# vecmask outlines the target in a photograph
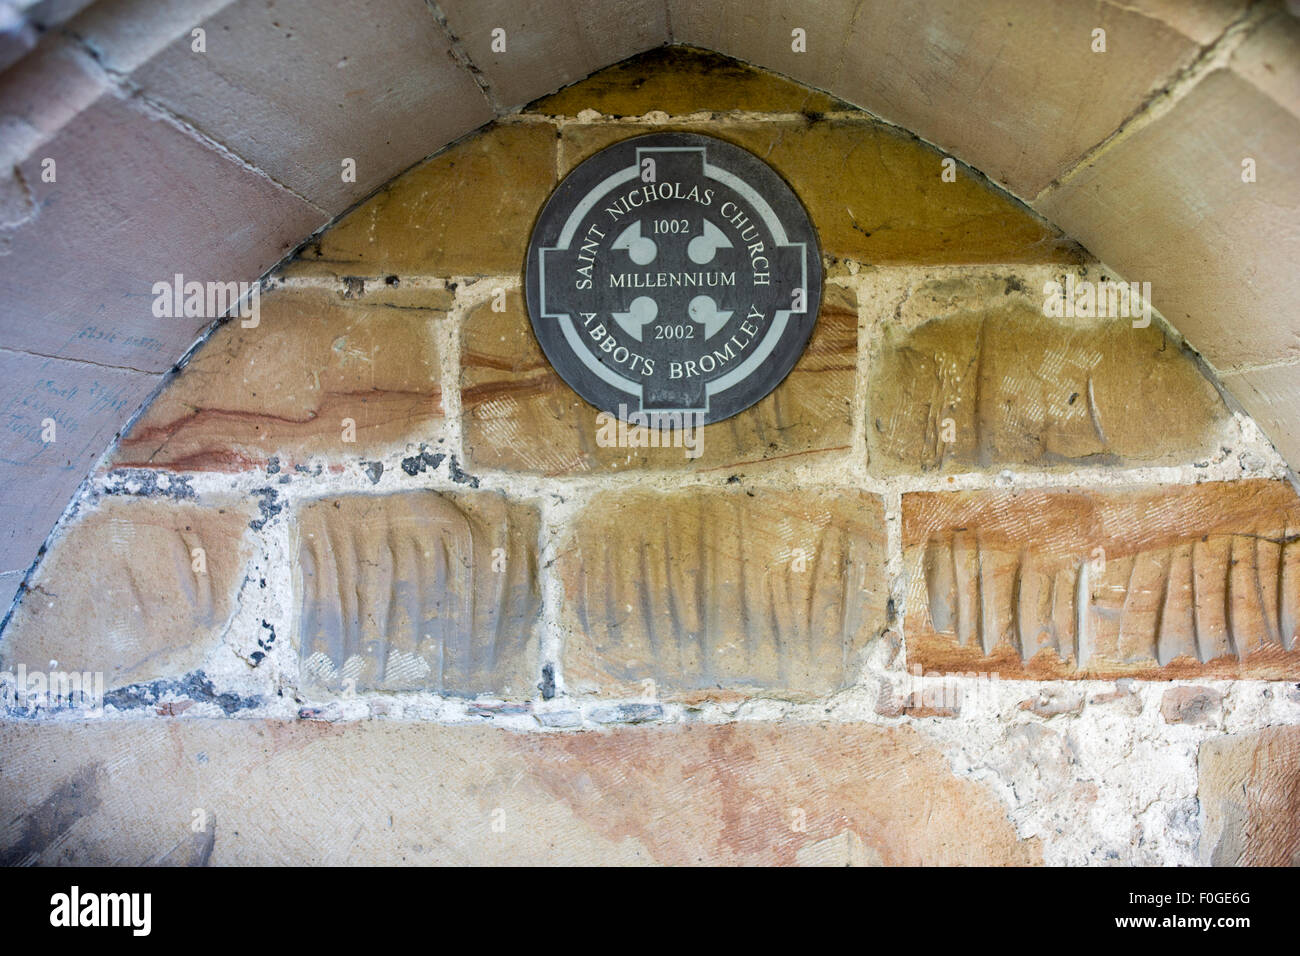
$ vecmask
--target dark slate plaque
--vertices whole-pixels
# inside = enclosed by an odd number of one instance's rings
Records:
[[[527,306],[535,334],[554,369],[588,402],[615,415],[653,421],[656,413],[698,412],[706,424],[728,418],[762,399],[784,379],[805,349],[818,313],[822,276],[820,250],[809,217],[790,186],[766,164],[746,150],[711,137],[681,132],[638,136],[611,146],[582,163],[562,182],[543,208],[531,237],[526,266]]]

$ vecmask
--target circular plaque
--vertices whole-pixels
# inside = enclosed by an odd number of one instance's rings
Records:
[[[526,299],[532,327],[549,361],[561,377],[588,402],[625,420],[653,423],[664,413],[692,413],[706,425],[732,416],[768,395],[788,375],[806,346],[816,320],[822,283],[820,251],[809,216],[789,185],[765,163],[746,150],[711,137],[683,132],[638,136],[613,145],[583,162],[559,185],[542,210],[531,237],[526,265]]]

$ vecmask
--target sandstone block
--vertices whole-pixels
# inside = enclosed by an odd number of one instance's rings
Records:
[[[204,56],[194,56],[188,26],[164,49],[129,75],[132,83],[153,99],[322,208],[335,214],[427,155],[438,144],[450,142],[492,119],[493,111],[470,73],[453,60],[446,35],[421,0],[340,0],[326,9],[307,0],[281,0],[273,5],[229,4],[200,21],[212,40]],[[341,176],[343,159],[353,159],[356,175],[350,183]]]
[[[1298,271],[1281,265],[1300,259],[1300,238],[1293,229],[1294,181],[1300,174],[1300,157],[1295,148],[1300,132],[1296,103],[1273,98],[1233,70],[1223,69],[1206,76],[1166,113],[1104,151],[1071,178],[1036,201],[1034,205],[1103,260],[1123,270],[1128,279],[1152,282],[1154,305],[1219,371],[1299,359],[1300,336],[1288,317],[1300,289]],[[1255,182],[1243,182],[1245,157],[1255,161]]]
[[[324,690],[422,690],[461,695],[491,694],[532,698],[540,666],[533,629],[540,607],[536,577],[537,510],[485,491],[452,495],[420,490],[384,496],[353,495],[311,502],[297,511],[294,522],[301,591],[297,632],[305,683]]]
[[[259,325],[251,329],[234,320],[221,327],[124,436],[113,460],[113,465],[235,471],[264,466],[272,456],[294,464],[318,455],[335,461],[353,456],[374,457],[412,442],[434,443],[442,434],[443,405],[434,324],[450,305],[451,296],[441,289],[418,289],[420,304],[393,305],[380,298],[346,299],[333,291],[289,288],[271,291],[262,298]]]
[[[446,15],[447,25],[477,69],[481,70],[497,102],[506,111],[582,78],[604,66],[668,41],[667,10],[658,0],[573,0],[562,7],[519,3],[514,0],[444,0],[438,6]]]
[[[888,323],[871,372],[868,431],[873,469],[890,473],[1061,466],[1179,464],[1213,453],[1231,421],[1222,400],[1190,356],[1172,345],[1156,324],[1134,329],[1131,318],[1056,319],[1043,316],[1043,291],[1011,275],[1004,279],[941,279],[922,285],[905,304],[898,321]]]
[[[777,865],[878,862],[887,865],[1024,865],[1042,860],[1038,840],[1018,838],[1002,804],[983,784],[954,777],[941,750],[910,729],[851,725],[634,727],[605,732],[520,734],[485,728],[388,721],[344,723],[186,720],[43,724],[11,723],[0,726],[0,861],[6,864],[206,862],[213,864],[730,864]],[[195,847],[191,824],[197,806],[215,823],[206,852]]]
[[[23,663],[28,669],[103,672],[105,689],[156,678],[178,676],[197,667],[220,639],[235,606],[253,548],[248,525],[254,509],[247,505],[213,507],[173,501],[109,498],[62,530],[39,565],[0,642],[0,656],[7,671]]]
[[[658,694],[769,692],[813,696],[829,693],[856,679],[859,653],[885,624],[884,515],[879,500],[864,493],[759,491],[692,489],[671,494],[623,490],[596,495],[569,528],[570,537],[558,563],[565,590],[564,620],[570,630],[564,653],[565,679],[570,692],[636,695],[651,687]]]
[[[734,417],[698,430],[698,444],[666,446],[644,429],[634,429],[621,447],[616,426],[569,388],[550,366],[532,334],[520,296],[510,294],[505,312],[493,312],[487,303],[468,316],[462,336],[462,401],[466,457],[472,467],[552,475],[637,469],[720,470],[848,451],[852,440],[852,407],[857,371],[857,308],[852,292],[829,284],[825,287],[819,318],[805,353],[785,380],[767,397]]]
[[[962,264],[1028,262],[1076,262],[1081,256],[1078,246],[1008,196],[995,191],[969,170],[959,166],[954,183],[941,180],[943,155],[894,128],[865,117],[785,122],[700,121],[662,126],[569,125],[562,130],[561,161],[566,172],[592,154],[614,142],[643,133],[673,129],[702,133],[729,141],[754,152],[791,183],[816,225],[823,254],[873,264]]]
[[[909,660],[937,670],[997,672],[1003,677],[1167,679],[1205,677],[1293,679],[1300,670],[1300,556],[1295,537],[1300,520],[1300,501],[1287,483],[1269,481],[1242,481],[1179,487],[1127,489],[1049,489],[908,494],[903,496],[903,541],[909,577],[906,628]]]
[[[0,272],[0,335],[7,347],[152,373],[167,371],[219,315],[158,318],[152,312],[154,284],[182,273],[187,281],[250,281],[259,276],[328,218],[289,192],[131,102],[107,93],[74,117],[19,166],[39,213],[3,237],[4,267]],[[44,157],[56,158],[56,181],[44,182],[41,163]]]
[[[848,100],[931,141],[945,143],[957,154],[1021,196],[1032,196],[1128,118],[1231,23],[1241,10],[1233,3],[1171,5],[1159,2],[1078,4],[1067,0],[1002,0],[992,5],[943,4],[921,16],[911,7],[886,0],[829,0],[812,9],[793,0],[755,0],[738,7],[673,0],[670,13],[674,38],[764,66]],[[793,52],[791,31],[798,26],[806,30],[806,53]],[[1093,29],[1106,30],[1106,53],[1093,52]]]
[[[419,275],[445,277],[461,275],[516,275],[522,268],[532,221],[555,185],[555,129],[547,124],[492,126],[453,145],[414,169],[400,176],[318,238],[286,270],[286,274],[356,276]]]
[[[1198,796],[1202,810],[1203,830],[1199,849],[1200,863],[1215,866],[1300,866],[1300,727],[1272,727],[1253,733],[1208,739],[1200,748]]]
[[[1272,442],[1280,454],[1289,462],[1300,462],[1300,365],[1277,365],[1248,369],[1237,373],[1221,375],[1220,381]]]
[[[96,367],[60,359],[5,351],[0,353],[0,481],[13,492],[0,497],[0,571],[25,573],[79,485],[97,461],[123,421],[135,413],[157,385],[159,377],[122,369]],[[0,607],[7,608],[19,581],[11,578],[13,587],[0,594]]]

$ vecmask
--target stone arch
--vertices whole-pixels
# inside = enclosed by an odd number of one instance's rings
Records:
[[[768,694],[791,706],[861,693],[873,721],[940,719],[956,711],[947,689],[911,687],[905,665],[1022,678],[1031,697],[1041,678],[1286,678],[1295,675],[1294,494],[1283,480],[1285,464],[1246,415],[1224,404],[1211,368],[1159,316],[1145,329],[1126,321],[1049,321],[1041,314],[1043,283],[1063,275],[1098,282],[1118,276],[1061,232],[966,165],[946,184],[938,150],[826,93],[676,45],[622,63],[495,121],[386,184],[267,276],[255,329],[235,319],[216,326],[130,426],[74,502],[3,634],[3,662],[72,660],[99,634],[112,707],[171,714],[190,710],[328,719],[429,706],[551,726],[637,723]],[[773,397],[708,433],[700,460],[596,444],[591,411],[563,388],[530,342],[516,288],[528,223],[559,175],[601,144],[661,126],[708,130],[754,149],[793,182],[821,230],[829,268],[822,322],[805,358]],[[1179,74],[1183,86],[1235,67],[1215,60],[1262,30],[1260,13],[1228,18]],[[1107,706],[1161,700],[1169,724],[1197,725],[1223,698],[1121,687]],[[863,854],[863,832],[819,833],[814,853]],[[845,182],[876,185],[871,214],[844,203]],[[1039,851],[1022,840],[988,847],[988,859],[1030,859]],[[1076,707],[1070,693],[1024,704],[1045,719]],[[826,559],[805,579],[790,564],[803,541]],[[431,583],[456,600],[453,614],[420,606]],[[500,551],[507,570],[495,577],[462,573]],[[1099,613],[1085,628],[1074,615],[1085,592]],[[643,611],[647,587],[681,595]],[[489,101],[532,93],[488,82]],[[1034,179],[1014,163],[997,169],[999,180]],[[662,570],[641,565],[646,553],[676,555]],[[1059,536],[1039,534],[1031,515],[1048,515]],[[604,819],[585,824],[606,835],[629,824]],[[763,849],[783,860],[801,849],[783,844]],[[356,425],[357,445],[343,440],[345,418]],[[96,585],[58,595],[62,580]],[[884,859],[890,843],[866,841]],[[464,42],[452,51],[480,62]]]

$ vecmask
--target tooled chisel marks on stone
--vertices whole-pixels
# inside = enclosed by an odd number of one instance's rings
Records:
[[[382,498],[358,494],[314,501],[299,512],[296,525],[297,553],[302,575],[298,631],[304,684],[328,689],[425,690],[459,696],[490,692],[518,694],[537,677],[523,659],[539,606],[535,564],[524,542],[536,540],[536,510],[508,503],[504,497],[490,493],[478,496],[423,491]]]
[[[1099,440],[1104,448],[1108,445],[1104,430],[1102,426],[1100,414],[1095,397],[1093,377],[1090,373],[1087,378],[1086,389],[1089,415]]]
[[[1298,546],[1284,534],[1212,534],[1200,539],[1110,556],[1112,571],[1081,554],[1071,562],[1072,595],[1071,634],[1060,635],[1056,581],[1061,571],[1041,567],[1031,549],[1022,547],[1014,555],[991,552],[979,536],[966,529],[932,536],[919,557],[931,629],[964,647],[974,643],[986,657],[1005,641],[1025,663],[1046,647],[1037,640],[1042,633],[1054,634],[1053,647],[1059,657],[1073,656],[1076,669],[1087,669],[1098,655],[1099,630],[1112,632],[1122,664],[1152,659],[1162,667],[1178,656],[1192,656],[1202,664],[1224,657],[1242,660],[1261,647],[1292,651],[1300,601],[1300,556],[1290,549]],[[1053,579],[1050,607],[1040,596],[1049,576]],[[1110,659],[1113,649],[1100,654]]]
[[[200,830],[190,833],[175,844],[172,849],[155,861],[155,865],[164,866],[178,866],[201,867],[209,866],[215,845],[217,819],[215,814],[208,813]]]
[[[564,676],[570,689],[594,686],[633,687],[647,678],[669,693],[716,693],[765,683],[804,694],[837,688],[852,675],[864,646],[885,624],[886,593],[875,585],[882,558],[883,516],[856,495],[755,502],[746,494],[718,490],[671,502],[649,493],[620,497],[617,511],[595,504],[575,538],[580,544],[566,556],[561,574],[575,599],[564,616],[576,625]]]
[[[20,817],[22,835],[13,844],[0,849],[0,865],[9,866],[29,864],[38,860],[41,853],[58,843],[75,823],[95,812],[103,802],[100,791],[105,775],[103,763],[93,763],[85,766],[58,786],[53,793],[32,810]]]
[[[1163,666],[1173,659],[1173,655],[1170,651],[1170,644],[1166,637],[1164,627],[1164,617],[1170,594],[1170,584],[1173,573],[1174,556],[1171,552],[1165,566],[1165,572],[1162,577],[1159,600],[1157,606],[1154,631],[1156,636],[1155,640],[1154,655],[1157,663]]]
[[[1075,642],[1074,646],[1075,658],[1078,668],[1087,667],[1091,654],[1090,617],[1088,613],[1091,601],[1090,577],[1089,572],[1090,566],[1087,561],[1080,560],[1078,564],[1075,597]]]

